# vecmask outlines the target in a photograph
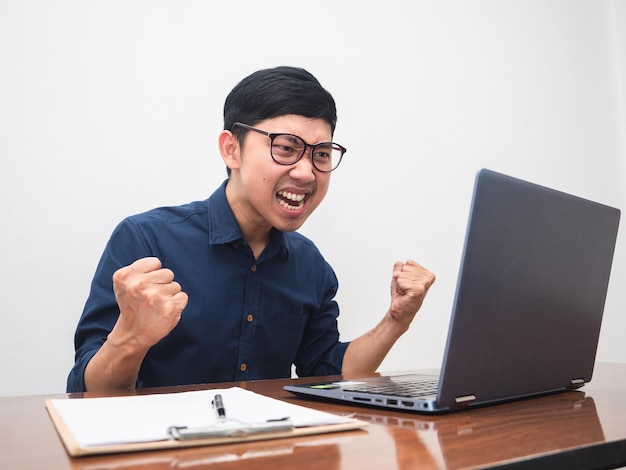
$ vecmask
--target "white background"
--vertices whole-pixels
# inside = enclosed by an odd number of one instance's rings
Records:
[[[626,0],[345,1],[170,1],[0,0],[0,395],[61,393],[73,361],[73,335],[98,259],[113,228],[125,216],[160,206],[207,198],[226,176],[215,141],[222,125],[222,106],[227,93],[242,77],[258,69],[284,64],[306,67],[335,97],[340,115],[335,139],[349,149],[324,203],[301,230],[317,243],[339,276],[342,339],[349,340],[375,324],[389,305],[388,285],[394,260],[415,258],[439,276],[418,317],[384,362],[382,371],[439,366],[443,352],[475,172],[484,166],[626,210]],[[617,247],[597,359],[625,363],[626,297],[626,231],[622,229]]]

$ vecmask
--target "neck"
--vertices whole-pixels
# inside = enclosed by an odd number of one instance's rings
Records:
[[[231,187],[231,181],[226,188],[226,197],[237,222],[243,234],[244,239],[253,252],[255,258],[257,260],[269,243],[272,228],[271,225],[265,223],[261,224],[250,215],[250,211],[247,210],[244,202],[237,198],[235,193]]]

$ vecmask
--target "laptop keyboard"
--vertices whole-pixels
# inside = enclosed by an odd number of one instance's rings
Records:
[[[436,377],[426,379],[421,378],[414,381],[390,382],[377,382],[349,384],[344,385],[343,390],[348,391],[375,394],[389,395],[408,398],[435,395],[437,391],[439,379]]]

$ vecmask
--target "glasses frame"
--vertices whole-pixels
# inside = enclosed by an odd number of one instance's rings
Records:
[[[294,134],[286,133],[271,133],[240,122],[235,122],[231,128],[238,127],[256,132],[270,138],[270,154],[274,162],[280,165],[287,166],[293,165],[299,162],[306,153],[307,148],[311,148],[311,164],[316,170],[325,173],[329,173],[335,170],[340,164],[347,149],[341,145],[334,142],[322,142],[315,144],[310,144],[300,137]],[[298,158],[292,162],[287,163],[279,161],[273,156],[273,143],[275,138],[281,136],[289,136],[294,137],[302,141],[304,144],[302,151]],[[320,146],[330,145],[338,148],[341,152],[337,164],[330,170],[321,169],[316,166],[313,156],[316,148]]]

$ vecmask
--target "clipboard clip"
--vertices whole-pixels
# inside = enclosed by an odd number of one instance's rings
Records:
[[[249,435],[293,430],[294,426],[292,420],[288,417],[278,419],[263,422],[255,423],[245,423],[232,419],[228,419],[218,422],[211,426],[191,428],[184,426],[172,426],[168,428],[168,433],[171,438],[177,440],[183,440],[209,438],[216,437],[244,437]]]

